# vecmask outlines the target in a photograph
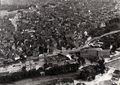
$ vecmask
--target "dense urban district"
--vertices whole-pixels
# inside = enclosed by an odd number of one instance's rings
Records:
[[[119,85],[120,83],[120,50],[120,0],[47,0],[43,1],[36,0],[36,2],[29,4],[6,4],[0,5],[0,83],[2,84],[7,83],[13,85],[19,85],[18,83],[14,84],[14,82],[22,82],[22,85]],[[31,83],[28,79],[34,79]],[[25,81],[23,82],[24,79],[29,84],[25,84]],[[35,80],[37,77],[37,81]]]

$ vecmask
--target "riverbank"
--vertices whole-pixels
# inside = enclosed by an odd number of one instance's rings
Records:
[[[1,85],[46,85],[48,81],[50,84],[50,81],[59,80],[63,79],[61,80],[66,79],[72,79],[70,80],[74,79],[74,78],[77,74],[75,71],[74,73],[70,73],[58,75],[52,76],[45,76],[47,77],[43,76],[45,77],[32,78],[19,81],[12,83],[4,84],[0,84]]]

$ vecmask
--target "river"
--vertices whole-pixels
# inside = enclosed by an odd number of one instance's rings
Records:
[[[34,78],[26,79],[11,83],[4,84],[0,84],[1,85],[58,85],[58,83],[70,83],[68,84],[64,84],[67,85],[74,85],[73,82],[74,76],[75,78],[76,73],[70,73],[66,74],[52,76],[48,76],[44,77],[46,76],[42,77]]]
[[[112,76],[111,74],[113,73],[115,69],[114,68],[110,68],[108,71],[101,75],[96,75],[96,76],[95,80],[91,81],[87,82],[89,81],[74,80],[74,79],[77,74],[77,71],[76,73],[72,73],[64,74],[53,76],[40,77],[36,78],[26,79],[19,81],[7,84],[0,84],[1,85],[76,85],[78,83],[84,83],[86,85],[106,85],[106,84],[98,84],[102,82],[111,80]],[[108,83],[110,82],[106,82]],[[110,83],[112,83],[111,81]],[[107,84],[108,85],[110,84]]]

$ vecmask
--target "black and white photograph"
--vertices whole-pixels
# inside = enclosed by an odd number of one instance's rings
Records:
[[[0,0],[0,85],[120,85],[120,0]]]

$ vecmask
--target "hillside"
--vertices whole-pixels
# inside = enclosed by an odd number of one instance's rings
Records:
[[[17,23],[17,31],[13,30],[11,33],[10,29],[13,29],[13,27],[8,19],[12,17],[5,18],[5,20],[0,20],[3,21],[0,27],[6,31],[2,30],[2,31],[4,35],[1,35],[1,41],[3,41],[2,44],[8,44],[9,48],[8,47],[3,45],[1,46],[4,54],[8,51],[8,54],[13,52],[10,50],[13,46],[17,48],[11,50],[19,51],[21,52],[17,55],[23,55],[25,54],[29,56],[36,54],[43,53],[47,51],[48,52],[52,51],[52,52],[56,49],[62,50],[62,46],[63,47],[67,49],[77,48],[85,43],[86,40],[88,36],[85,36],[84,33],[86,30],[89,34],[89,36],[91,36],[89,32],[95,28],[95,32],[92,32],[93,36],[101,35],[102,33],[111,31],[111,29],[108,29],[103,32],[104,28],[100,33],[98,28],[99,28],[101,23],[104,23],[109,20],[116,17],[115,12],[117,8],[115,10],[116,3],[111,0],[85,0],[50,0],[52,1],[47,0],[43,1],[39,0],[39,1],[33,3],[35,3],[39,6],[38,7],[33,9],[36,9],[31,11],[28,9],[28,5],[24,5],[28,2],[25,0],[25,4],[20,3],[21,4],[17,5],[18,3],[16,2],[12,3],[12,0],[11,0],[11,4],[15,5],[6,5],[2,6],[5,10],[4,6],[6,6],[6,10],[10,9],[9,10],[9,12],[14,11],[21,9],[23,9],[22,14],[18,15],[19,16],[24,18],[18,18],[19,23]],[[7,33],[12,35],[7,37]],[[16,16],[13,16],[12,19],[14,20]],[[34,31],[33,33],[29,32],[30,30]],[[28,4],[32,2],[31,0]],[[11,45],[8,43],[11,42]],[[11,37],[11,41],[10,39],[9,37]],[[41,3],[37,3],[38,2],[40,2]],[[11,26],[12,28],[9,27]]]
[[[25,5],[28,4],[26,5],[37,3],[44,3],[49,1],[51,0],[1,0],[1,5]]]

